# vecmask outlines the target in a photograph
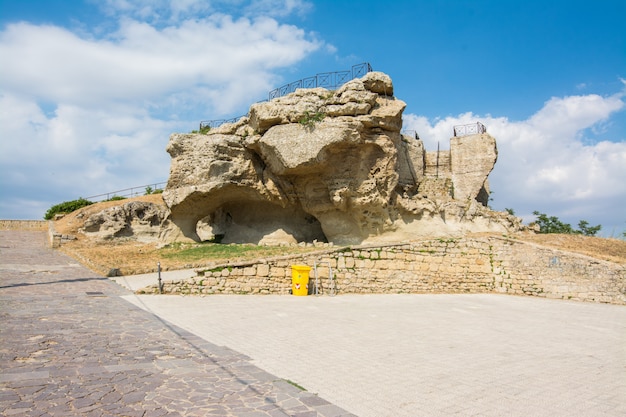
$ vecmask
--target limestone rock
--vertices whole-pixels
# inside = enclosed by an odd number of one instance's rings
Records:
[[[375,93],[386,96],[393,96],[393,86],[391,78],[386,74],[379,72],[368,72],[362,79],[364,85],[366,89]]]
[[[119,206],[115,206],[105,209],[98,213],[92,215],[86,220],[82,232],[89,237],[98,240],[109,240],[115,238],[124,238],[146,242],[154,242],[158,240],[163,224],[169,213],[165,208],[159,205],[151,203],[138,201],[132,201]]]
[[[480,134],[467,136],[450,138],[450,160],[452,179],[454,186],[454,195],[457,200],[466,200],[478,199],[486,206],[488,202],[489,190],[487,182],[487,178],[489,174],[493,169],[497,158],[497,151],[496,142],[494,138],[487,134]]]
[[[160,239],[164,242],[182,240],[272,244],[291,244],[316,241],[343,244],[408,239],[419,236],[453,235],[473,231],[506,231],[519,229],[522,224],[501,213],[493,212],[486,207],[489,192],[487,178],[497,159],[495,139],[486,134],[451,138],[451,151],[426,152],[420,139],[401,134],[402,114],[406,105],[395,97],[391,79],[384,73],[370,72],[364,77],[350,81],[335,91],[318,88],[297,90],[293,93],[268,102],[253,104],[247,117],[212,130],[207,134],[173,134],[166,148],[172,159],[170,175],[163,197],[170,210],[168,221],[163,223]]]

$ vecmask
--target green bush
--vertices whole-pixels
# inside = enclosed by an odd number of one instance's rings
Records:
[[[192,130],[191,133],[194,134],[208,134],[208,133],[211,129],[211,127],[209,126],[203,126],[198,130]]]
[[[570,224],[561,222],[556,216],[550,216],[535,210],[533,213],[538,219],[534,223],[540,226],[540,233],[548,234],[549,233],[574,234],[581,234],[587,236],[595,236],[601,229],[601,225],[593,226],[589,226],[589,222],[582,220],[578,223],[579,230],[574,229]]]
[[[104,201],[117,201],[126,199],[126,197],[124,197],[115,195],[106,200]]]
[[[601,225],[591,226],[590,226],[588,222],[584,220],[580,220],[578,226],[580,230],[580,234],[581,233],[586,236],[595,236],[601,229]]]
[[[71,201],[67,201],[53,206],[45,213],[44,218],[46,220],[51,220],[56,214],[65,213],[69,213],[79,209],[86,206],[93,204],[93,202],[87,200],[81,197],[81,198]]]
[[[154,189],[150,186],[145,187],[145,191],[144,195],[159,194],[163,193],[163,190],[161,189]]]
[[[325,113],[318,111],[314,113],[310,113],[309,111],[305,111],[304,114],[298,121],[300,124],[306,127],[311,128],[317,123],[322,121],[325,117]]]

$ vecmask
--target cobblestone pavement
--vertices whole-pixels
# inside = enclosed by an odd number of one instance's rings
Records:
[[[0,231],[0,415],[7,416],[233,416],[241,417],[284,416],[310,417],[317,416],[337,417],[353,415],[319,397],[252,365],[249,358],[226,347],[217,346],[137,307],[121,298],[131,293],[109,280],[96,275],[62,254],[47,248],[44,232]]]

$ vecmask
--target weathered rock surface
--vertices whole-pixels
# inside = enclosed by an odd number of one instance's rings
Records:
[[[85,235],[96,240],[108,240],[116,238],[125,238],[137,240],[143,242],[153,242],[157,241],[162,229],[164,223],[169,213],[167,209],[160,205],[152,203],[137,201],[133,201],[117,206],[111,207],[90,216],[85,222],[82,231]]]
[[[179,240],[206,240],[276,244],[318,240],[342,244],[409,239],[422,236],[454,235],[472,231],[512,231],[521,228],[520,219],[486,208],[489,192],[487,178],[497,159],[496,140],[487,134],[451,138],[451,150],[436,156],[436,170],[420,139],[401,135],[403,102],[394,97],[391,79],[384,73],[371,72],[362,78],[350,81],[334,92],[321,88],[303,89],[271,101],[252,105],[249,115],[236,123],[220,126],[207,134],[173,134],[166,148],[172,159],[170,176],[163,198],[171,212],[159,238],[164,242]]]
[[[485,205],[488,205],[489,190],[487,182],[487,177],[492,170],[497,159],[497,151],[495,139],[486,134],[461,137],[454,137],[450,139],[450,160],[452,179],[454,186],[454,197],[458,200],[467,200],[476,199]]]

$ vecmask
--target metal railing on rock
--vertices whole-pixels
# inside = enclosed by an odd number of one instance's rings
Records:
[[[269,94],[269,100],[286,95],[293,92],[299,88],[312,88],[321,87],[333,90],[354,79],[359,78],[372,71],[372,66],[368,63],[363,63],[352,66],[351,70],[321,73],[285,85],[273,90]]]
[[[200,124],[200,130],[202,130],[206,128],[215,128],[221,126],[222,124],[229,123],[235,123],[240,119],[248,115],[242,115],[240,116],[228,119],[222,119],[205,121],[201,121]]]
[[[331,90],[336,89],[351,80],[362,77],[368,73],[373,71],[372,66],[367,62],[351,66],[351,70],[320,73],[314,76],[301,79],[277,88],[269,92],[268,96],[270,100],[290,94],[299,88],[312,88],[321,87]],[[247,115],[242,115],[235,118],[201,121],[199,127],[201,131],[206,128],[215,128],[227,123],[234,123]]]
[[[470,124],[462,125],[458,125],[453,128],[455,137],[459,137],[471,135],[480,134],[486,133],[486,127],[480,122]]]

